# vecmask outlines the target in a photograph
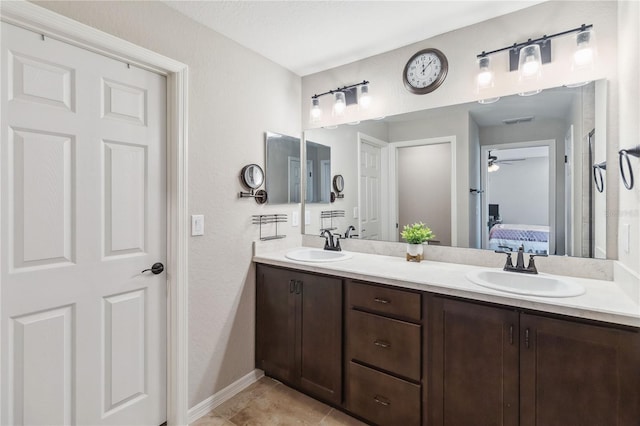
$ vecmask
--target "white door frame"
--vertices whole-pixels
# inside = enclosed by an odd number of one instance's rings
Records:
[[[550,230],[549,237],[549,254],[555,254],[556,240],[556,182],[557,178],[556,173],[556,139],[550,139],[487,145],[481,145],[481,173],[482,187],[485,191],[482,198],[482,248],[487,248],[489,240],[489,231],[487,226],[488,220],[488,200],[489,196],[487,163],[484,163],[488,157],[488,152],[494,150],[521,148],[541,146],[547,146],[549,151],[549,226]],[[526,185],[526,182],[514,183],[514,190],[523,190],[524,186],[518,189],[518,185]]]
[[[120,61],[164,75],[167,79],[167,267],[167,417],[168,425],[188,425],[188,271],[187,267],[188,231],[187,174],[188,160],[187,154],[188,136],[188,69],[186,65],[26,1],[2,2],[0,20]]]
[[[457,226],[458,222],[457,205],[457,198],[456,163],[457,141],[455,135],[448,136],[415,140],[390,143],[389,162],[389,174],[391,182],[389,186],[390,194],[390,198],[393,202],[394,209],[390,212],[389,231],[395,233],[396,238],[391,241],[397,241],[399,231],[396,227],[399,215],[398,206],[398,188],[397,165],[397,148],[420,146],[438,144],[450,144],[451,172],[451,229],[451,247],[458,247],[458,235]],[[418,187],[413,190],[419,191]]]

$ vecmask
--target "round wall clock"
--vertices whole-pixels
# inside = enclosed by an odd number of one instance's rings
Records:
[[[441,51],[432,48],[428,48],[418,52],[411,57],[404,68],[403,75],[404,86],[411,92],[417,94],[424,94],[432,92],[440,86],[444,81],[448,71],[448,62],[446,57]]]

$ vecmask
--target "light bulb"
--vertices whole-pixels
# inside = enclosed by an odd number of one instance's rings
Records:
[[[533,44],[522,47],[520,51],[519,56],[519,80],[536,78],[539,79],[542,74],[541,70],[542,66],[540,48],[539,44]]]
[[[491,163],[488,167],[488,172],[494,172],[498,170],[499,170],[500,166],[494,163]]]
[[[490,61],[489,57],[482,57],[478,60],[479,66],[479,72],[477,76],[477,91],[488,88],[493,87],[494,83],[493,73],[490,68]]]
[[[317,98],[312,98],[312,106],[310,112],[310,121],[313,122],[319,122],[322,114],[322,111],[319,104],[319,99]]]
[[[371,97],[369,93],[369,88],[367,84],[361,86],[360,93],[359,105],[364,109],[366,109],[370,106],[372,101]]]
[[[343,114],[346,108],[346,104],[345,95],[343,92],[336,92],[335,95],[335,99],[333,109],[335,115],[339,116]]]
[[[589,68],[594,65],[595,53],[595,36],[593,31],[590,29],[578,33],[576,37],[576,49],[573,56],[572,69],[574,70],[578,69]]]

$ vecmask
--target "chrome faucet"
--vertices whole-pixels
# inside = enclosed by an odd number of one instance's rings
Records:
[[[351,231],[355,231],[355,227],[352,225],[350,225],[347,229],[344,234],[344,238],[349,238],[351,237],[350,233]]]
[[[326,229],[322,231],[320,236],[324,236],[325,237],[325,241],[324,250],[338,251],[342,251],[341,250],[339,239],[339,235],[334,235],[327,229]],[[334,242],[334,238],[335,236],[335,241]]]
[[[495,253],[502,253],[507,255],[506,261],[503,270],[506,271],[524,273],[534,274],[538,274],[538,272],[535,264],[534,257],[539,256],[547,257],[547,254],[530,254],[529,262],[526,268],[524,265],[524,246],[522,245],[518,248],[516,264],[514,267],[512,260],[510,248],[508,251],[502,250],[496,250]]]

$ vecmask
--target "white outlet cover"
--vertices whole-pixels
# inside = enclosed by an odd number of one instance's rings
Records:
[[[295,227],[299,226],[299,212],[297,211],[293,211],[291,217],[292,217],[292,221],[291,226],[294,227]]]
[[[305,225],[310,225],[311,223],[311,214],[310,210],[305,210]]]

